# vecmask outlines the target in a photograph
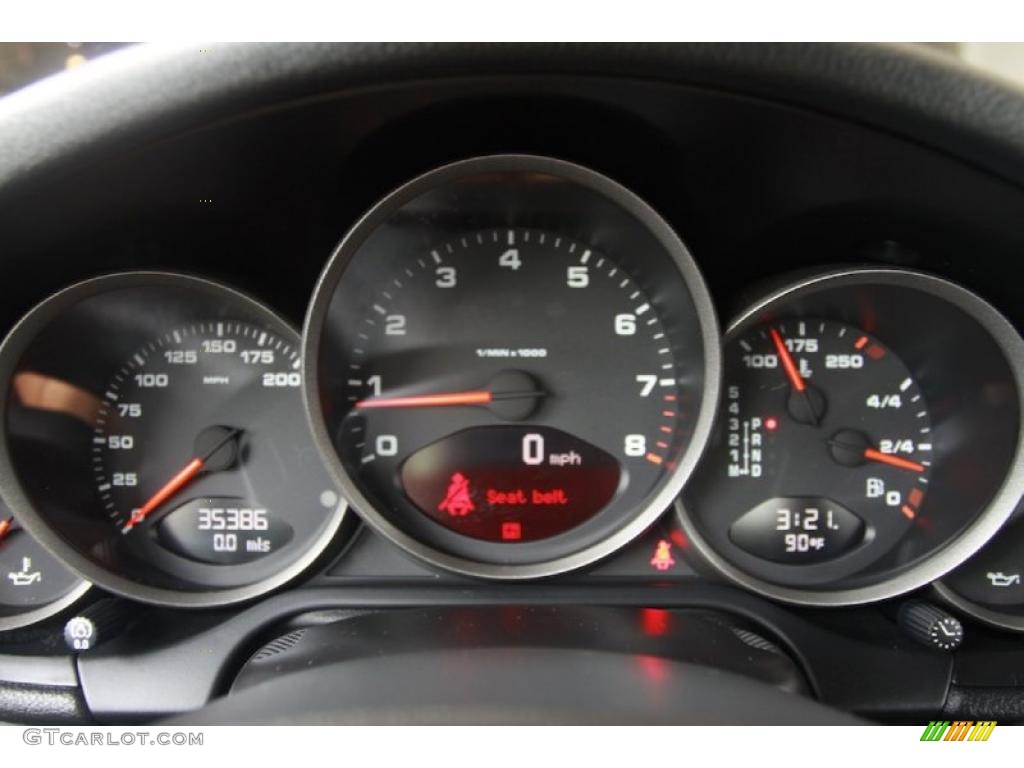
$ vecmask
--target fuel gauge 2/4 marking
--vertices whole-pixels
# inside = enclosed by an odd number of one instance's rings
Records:
[[[798,318],[758,326],[728,343],[725,352],[724,442],[713,447],[695,484],[700,514],[720,532],[724,544],[758,560],[790,566],[809,566],[839,559],[868,540],[882,536],[893,547],[910,528],[927,491],[932,448],[931,422],[922,391],[902,361],[879,340],[853,325],[816,318]]]
[[[901,269],[855,268],[823,273],[786,286],[760,300],[734,322],[725,336],[723,397],[718,424],[701,463],[677,506],[680,521],[698,553],[717,571],[741,585],[777,599],[807,605],[846,605],[888,598],[924,586],[953,569],[992,536],[1018,503],[1024,486],[1024,442],[1021,430],[1024,395],[1024,342],[1011,324],[977,296],[941,278]]]

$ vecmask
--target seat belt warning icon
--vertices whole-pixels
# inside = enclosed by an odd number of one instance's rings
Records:
[[[457,517],[465,516],[475,511],[475,505],[472,500],[469,483],[469,479],[460,472],[456,472],[451,477],[445,497],[438,505],[438,510],[447,511],[449,515]]]

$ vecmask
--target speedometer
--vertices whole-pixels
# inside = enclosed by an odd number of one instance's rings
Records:
[[[454,164],[419,178],[380,203],[346,237],[322,276],[306,326],[307,396],[315,430],[340,483],[366,519],[397,542],[429,560],[463,572],[487,576],[533,576],[557,572],[593,560],[637,534],[665,509],[689,472],[707,434],[718,385],[716,325],[702,280],[684,246],[654,211],[613,181],[569,163],[534,157],[490,157]]]
[[[156,603],[189,606],[219,605],[257,596],[297,575],[320,555],[340,525],[344,507],[317,454],[302,410],[299,336],[265,306],[228,288],[196,278],[162,273],[130,273],[97,278],[68,288],[40,304],[12,332],[0,350],[0,378],[6,388],[0,463],[5,481],[3,491],[16,519],[50,550],[96,584],[127,596]]]
[[[272,417],[300,381],[298,349],[275,332],[250,323],[218,320],[192,323],[173,328],[134,351],[111,378],[97,413],[93,442],[93,472],[97,490],[112,524],[124,535],[160,516],[157,537],[169,549],[202,563],[239,563],[255,561],[283,547],[295,532],[280,512],[290,505],[289,492],[275,482],[264,488],[262,478],[279,473],[278,458],[253,442],[252,418],[256,411]],[[273,502],[264,496],[278,487],[286,492]],[[256,499],[248,490],[256,479],[263,498]],[[248,479],[233,471],[244,465]]]

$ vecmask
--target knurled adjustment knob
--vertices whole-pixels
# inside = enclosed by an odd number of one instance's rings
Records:
[[[88,651],[122,631],[129,618],[130,606],[122,600],[115,597],[98,601],[90,605],[66,622],[63,634],[65,642],[70,651],[79,653]]]
[[[911,601],[901,606],[898,615],[898,623],[910,636],[922,644],[936,650],[951,651],[959,647],[963,641],[964,631],[961,622],[947,612],[929,603],[921,601]]]

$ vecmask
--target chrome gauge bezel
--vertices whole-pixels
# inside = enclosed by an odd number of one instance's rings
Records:
[[[897,286],[923,292],[953,305],[979,324],[990,336],[1004,357],[1015,387],[1019,426],[1015,449],[1006,475],[989,502],[957,536],[935,550],[877,582],[848,588],[809,588],[778,584],[748,573],[715,550],[687,510],[682,496],[676,502],[676,516],[699,556],[721,575],[740,586],[767,597],[796,605],[817,606],[841,606],[868,603],[897,596],[929,584],[964,562],[994,535],[1012,514],[1024,491],[1024,407],[1024,341],[1014,328],[995,308],[971,292],[947,280],[926,273],[898,268],[854,267],[828,271],[802,279],[771,292],[746,309],[729,324],[724,337],[723,346],[759,321],[771,310],[825,288],[879,285]]]
[[[84,597],[93,586],[90,582],[80,578],[80,582],[68,593],[55,601],[39,606],[30,610],[0,617],[0,632],[23,628],[42,622],[59,614],[66,609],[71,607]]]
[[[583,567],[616,551],[643,532],[670,507],[696,465],[711,432],[720,389],[720,336],[712,300],[699,270],[687,248],[665,220],[641,198],[612,179],[571,162],[545,157],[526,155],[497,155],[467,159],[437,168],[410,181],[383,198],[348,231],[332,255],[318,281],[305,323],[303,337],[304,395],[307,413],[318,445],[336,483],[365,522],[385,538],[428,564],[464,575],[492,579],[521,580],[551,576]],[[318,357],[327,316],[337,286],[345,269],[366,239],[398,209],[426,192],[477,173],[534,172],[560,177],[606,197],[648,230],[672,260],[687,287],[699,323],[704,359],[704,377],[698,413],[689,443],[671,474],[658,490],[632,517],[609,535],[581,549],[526,563],[497,562],[457,555],[407,533],[378,511],[346,470],[335,449],[320,410]]]
[[[96,585],[122,596],[151,604],[172,607],[199,608],[220,607],[254,599],[280,587],[298,577],[318,560],[334,539],[347,513],[347,504],[341,495],[323,530],[300,556],[270,577],[245,585],[207,591],[183,591],[140,583],[105,568],[81,554],[36,510],[16,472],[6,437],[6,409],[12,378],[24,354],[39,333],[64,311],[88,298],[119,289],[169,287],[185,291],[195,291],[221,297],[230,296],[233,301],[252,310],[255,316],[266,317],[298,338],[297,331],[273,310],[253,297],[221,283],[187,274],[161,271],[133,271],[107,274],[78,282],[59,291],[40,302],[17,323],[0,345],[0,459],[0,493],[20,524],[49,551],[73,570]]]
[[[1024,616],[1015,615],[993,609],[976,603],[961,596],[941,581],[937,581],[932,585],[940,599],[961,613],[983,623],[1001,629],[1017,632],[1024,632]]]

